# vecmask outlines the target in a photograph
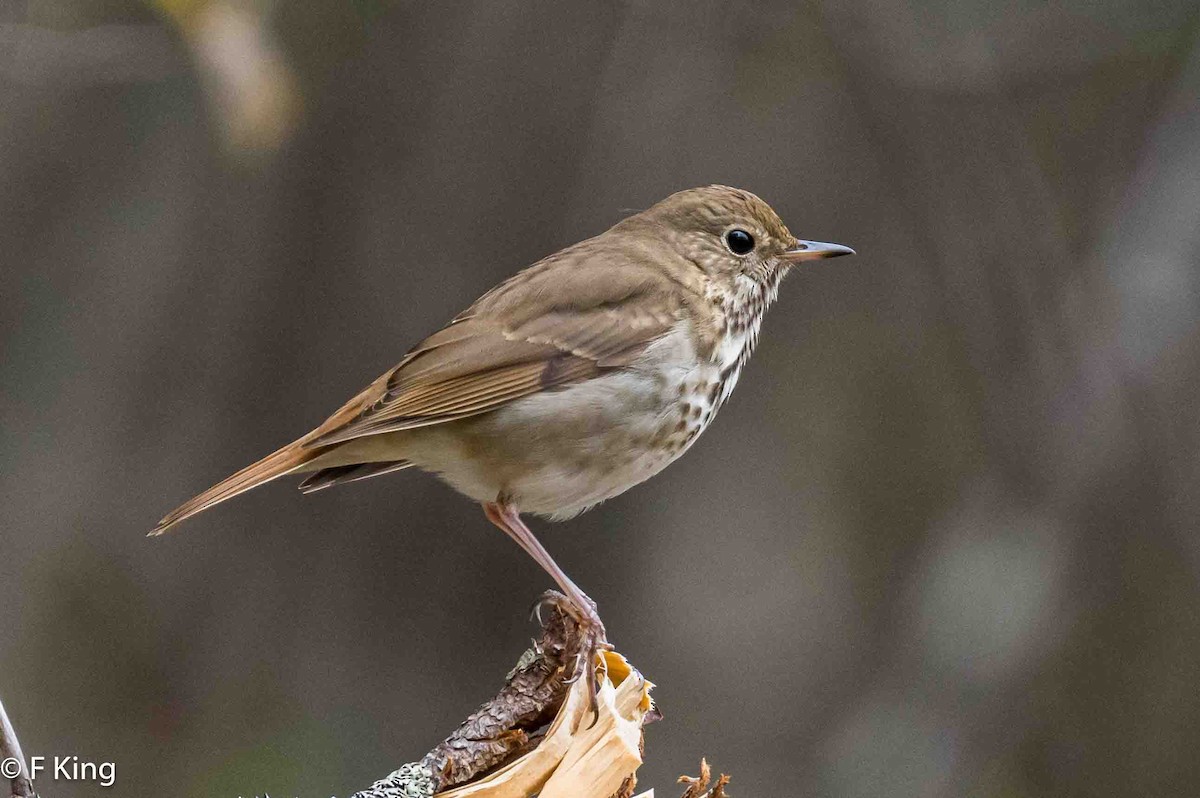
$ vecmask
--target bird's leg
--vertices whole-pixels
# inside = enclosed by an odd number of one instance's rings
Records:
[[[517,508],[503,501],[482,504],[486,517],[511,538],[543,568],[555,581],[570,603],[562,608],[576,619],[586,640],[585,654],[586,662],[583,670],[591,682],[594,703],[596,660],[597,650],[610,648],[606,638],[606,631],[600,619],[594,602],[567,576],[520,518]],[[553,602],[554,597],[541,599]],[[576,679],[580,675],[577,668]]]
[[[583,625],[591,627],[591,631],[598,632],[599,642],[606,642],[604,627],[597,612],[596,605],[565,573],[519,517],[518,510],[512,505],[496,502],[483,504],[485,514],[490,521],[508,535],[548,573],[571,602],[571,607],[564,608]]]

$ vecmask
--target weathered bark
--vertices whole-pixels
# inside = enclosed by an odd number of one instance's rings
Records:
[[[540,640],[523,654],[497,695],[469,717],[446,739],[424,757],[421,764],[432,772],[435,789],[444,790],[464,783],[515,758],[536,746],[539,729],[551,720],[562,704],[567,692],[565,681],[585,653],[582,649],[584,642],[575,621],[555,605],[545,623]]]

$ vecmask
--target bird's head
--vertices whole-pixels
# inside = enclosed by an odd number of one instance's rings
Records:
[[[727,279],[741,275],[758,281],[780,275],[793,265],[803,261],[854,254],[853,250],[842,245],[797,239],[769,205],[751,192],[720,185],[713,185],[677,192],[617,226],[659,237],[685,258],[699,266],[710,278]]]

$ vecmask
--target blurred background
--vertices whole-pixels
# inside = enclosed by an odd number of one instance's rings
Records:
[[[1192,0],[1021,2],[458,2],[210,0],[7,0],[0,11],[0,691],[29,753],[116,762],[118,795],[346,795],[425,753],[493,691],[536,630],[525,613],[548,579],[471,505],[425,474],[405,473],[302,498],[281,481],[197,518],[163,540],[142,536],[167,509],[308,429],[500,278],[681,188],[722,181],[760,193],[800,236],[851,244],[858,257],[816,264],[790,276],[735,398],[687,457],[652,481],[565,525],[533,524],[560,563],[598,601],[612,640],[653,680],[667,719],[648,729],[641,784],[669,797],[702,755],[732,775],[734,796],[1195,796],[1200,775],[1200,408],[1200,13]],[[95,785],[42,783],[47,796],[95,795]]]

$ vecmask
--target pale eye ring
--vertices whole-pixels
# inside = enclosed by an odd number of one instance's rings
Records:
[[[731,252],[736,255],[743,256],[748,254],[754,249],[755,241],[752,235],[744,229],[739,228],[735,228],[725,233],[725,243]]]

